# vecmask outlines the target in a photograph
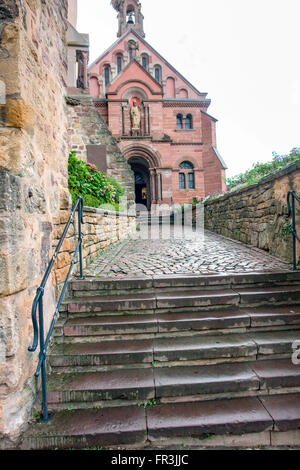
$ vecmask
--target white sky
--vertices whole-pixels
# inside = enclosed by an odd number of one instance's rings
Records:
[[[300,43],[299,36],[300,0],[185,0],[141,0],[146,40],[188,80],[200,91],[207,92],[212,103],[207,112],[217,119],[217,140],[218,148],[228,167],[227,176],[232,176],[249,168],[257,161],[268,161],[272,159],[272,151],[282,154],[287,153],[294,147],[300,147]],[[79,0],[78,32],[90,34],[90,63],[102,54],[117,38],[117,13],[110,4],[110,0]]]

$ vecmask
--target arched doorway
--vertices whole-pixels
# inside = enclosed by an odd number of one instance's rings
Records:
[[[149,167],[147,161],[140,157],[131,157],[128,161],[134,174],[135,180],[135,201],[138,206],[137,209],[140,210],[151,210],[151,202],[152,198],[151,193],[150,174]]]

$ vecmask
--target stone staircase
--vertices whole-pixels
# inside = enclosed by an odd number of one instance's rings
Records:
[[[149,212],[142,212],[138,215],[137,220],[137,224],[141,226],[162,225],[174,225],[174,218],[175,220],[174,212],[169,215],[159,215],[153,214]]]
[[[33,423],[26,433],[21,445],[21,449],[88,448],[95,446],[148,449],[176,445],[203,446],[288,445],[300,440],[300,366],[292,364],[293,342],[300,341],[300,277],[298,273],[281,272],[277,273],[197,276],[166,276],[114,279],[94,278],[72,281],[69,299],[64,303],[55,332],[55,341],[49,356],[48,403],[54,414],[51,424]]]

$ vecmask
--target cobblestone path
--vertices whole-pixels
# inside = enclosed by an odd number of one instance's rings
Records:
[[[208,231],[201,235],[193,233],[191,229],[185,232],[184,238],[177,233],[166,239],[146,239],[148,227],[141,227],[141,232],[134,238],[121,242],[103,253],[86,271],[86,276],[109,277],[140,276],[183,274],[243,273],[285,271],[293,269],[290,265],[278,259],[259,249],[223,237]]]

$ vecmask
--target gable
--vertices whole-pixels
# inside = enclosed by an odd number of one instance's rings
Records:
[[[90,65],[88,69],[90,73],[97,73],[101,68],[101,64],[106,63],[112,63],[112,58],[116,52],[121,50],[126,51],[126,46],[129,38],[134,36],[139,42],[139,53],[145,52],[152,56],[152,66],[156,64],[164,66],[164,76],[166,80],[171,77],[175,78],[177,82],[176,87],[178,89],[187,90],[190,99],[204,99],[208,94],[199,91],[165,59],[141,36],[133,29],[130,29],[120,38],[95,61]]]
[[[135,60],[131,61],[107,88],[107,95],[121,95],[125,88],[133,86],[139,86],[144,89],[146,93],[149,97],[152,95],[156,95],[156,97],[162,97],[162,86]]]

